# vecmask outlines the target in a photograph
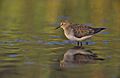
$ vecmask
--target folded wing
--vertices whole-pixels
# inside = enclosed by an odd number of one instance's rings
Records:
[[[74,36],[78,38],[80,38],[86,36],[92,35],[101,31],[102,30],[104,29],[98,28],[94,28],[81,24],[74,24],[71,26],[74,32]]]

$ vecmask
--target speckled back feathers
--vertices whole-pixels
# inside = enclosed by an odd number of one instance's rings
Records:
[[[72,30],[73,28],[74,35],[75,37],[80,38],[84,36],[90,35],[94,34],[94,29],[91,27],[87,26],[83,24],[72,24],[69,26]]]

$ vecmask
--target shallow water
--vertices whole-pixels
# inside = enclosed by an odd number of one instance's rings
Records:
[[[120,11],[119,6],[120,8],[120,1],[118,0],[113,0],[115,1],[109,0],[99,0],[101,1],[93,0],[75,0],[77,1],[71,0],[32,0],[28,1],[22,0],[10,0],[12,1],[6,0],[1,0],[0,3],[0,58],[0,78],[120,78],[120,61],[119,63],[120,55],[119,57],[120,51],[119,43],[120,41],[120,25],[119,27],[120,23],[119,21],[120,15],[119,16]],[[61,19],[68,19],[76,23],[81,23],[93,26],[94,27],[104,27],[108,28],[104,31],[98,34],[88,41],[88,45],[86,45],[83,41],[84,47],[84,48],[89,50],[96,54],[100,57],[104,58],[105,60],[92,63],[80,64],[76,66],[70,67],[64,68],[66,69],[61,70],[59,64],[60,60],[62,60],[65,53],[76,45],[75,42],[71,42],[64,36],[63,31],[62,29],[58,30],[55,30],[55,28],[58,24]],[[73,5],[68,5],[71,4]]]

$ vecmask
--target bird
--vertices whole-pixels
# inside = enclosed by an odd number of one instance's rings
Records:
[[[60,24],[56,29],[62,28],[64,30],[64,34],[68,39],[72,41],[76,41],[77,42],[77,46],[81,46],[82,48],[82,41],[86,40],[90,38],[101,31],[107,28],[102,27],[98,28],[94,28],[90,26],[88,26],[84,24],[80,24],[72,23],[67,20],[62,20],[60,23]]]

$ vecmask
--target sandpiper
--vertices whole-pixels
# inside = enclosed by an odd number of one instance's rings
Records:
[[[103,30],[107,28],[95,28],[82,24],[75,24],[71,23],[67,20],[63,20],[65,21],[61,21],[60,26],[55,29],[62,28],[64,31],[64,33],[66,37],[70,40],[75,41],[77,41],[77,46],[81,45],[80,44],[80,42],[82,47],[82,41],[90,38],[94,35],[102,30]]]

